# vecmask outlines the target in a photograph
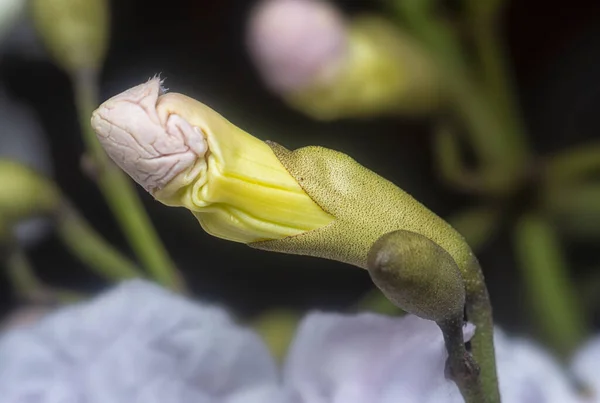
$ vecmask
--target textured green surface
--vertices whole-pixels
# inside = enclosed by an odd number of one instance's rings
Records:
[[[270,241],[251,243],[250,247],[285,253],[307,255],[335,260],[366,268],[368,251],[376,240],[386,233],[397,230],[405,230],[418,233],[435,242],[448,252],[462,271],[466,270],[472,258],[472,253],[462,236],[447,223],[395,185],[359,164],[353,159],[342,153],[325,148],[312,146],[290,151],[275,143],[269,143],[275,153],[283,164],[311,198],[324,210],[334,216],[335,220],[327,226],[292,237]]]
[[[400,230],[386,234],[375,243],[368,254],[368,269],[373,281],[391,301],[404,310],[423,318],[436,321],[455,319],[462,320],[465,301],[465,289],[460,270],[450,255],[438,245],[427,238],[414,232]]]

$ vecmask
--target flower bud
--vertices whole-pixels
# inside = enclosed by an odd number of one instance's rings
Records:
[[[107,0],[32,0],[32,16],[37,29],[55,62],[64,69],[69,72],[85,69],[99,69],[104,59],[108,45],[109,13]]]
[[[465,290],[463,280],[457,264],[447,252],[433,241],[417,233],[401,230],[386,234],[377,240],[370,250],[368,256],[368,270],[373,281],[389,300],[402,309],[425,319],[437,321],[458,317],[462,318],[465,301]]]
[[[248,26],[248,50],[265,83],[292,106],[316,119],[329,120],[352,117],[369,117],[387,114],[419,114],[429,112],[440,103],[440,81],[433,63],[423,49],[407,34],[403,32],[386,19],[372,15],[362,15],[346,21],[339,11],[327,2],[320,0],[266,0],[258,6],[252,14]]]
[[[428,238],[447,252],[462,271],[467,270],[474,258],[471,250],[460,234],[447,223],[395,185],[362,166],[345,154],[320,147],[305,147],[292,152],[274,143],[261,141],[235,126],[213,110],[192,98],[176,93],[165,94],[156,78],[109,99],[94,112],[91,123],[103,147],[114,161],[138,183],[165,205],[185,207],[193,213],[207,232],[218,237],[247,244],[255,248],[293,254],[307,255],[336,260],[366,268],[369,249],[384,234],[398,230],[411,231]]]
[[[277,93],[285,94],[309,86],[315,82],[326,81],[330,75],[337,73],[347,52],[347,27],[343,16],[338,9],[326,1],[316,0],[266,0],[258,4],[251,14],[249,21],[247,42],[250,54],[267,86]]]
[[[170,206],[181,206],[190,210],[208,233],[221,238],[244,243],[295,236],[327,225],[334,219],[319,207],[303,190],[296,180],[289,174],[267,144],[236,127],[215,111],[193,99],[177,93],[163,94],[158,78],[146,82],[106,101],[93,113],[92,126],[106,151],[117,164],[159,201]]]
[[[19,163],[10,160],[0,159],[0,216],[1,220],[4,225],[12,225],[24,219],[40,214],[46,214],[55,210],[58,206],[60,198],[59,192],[51,182],[33,170]]]

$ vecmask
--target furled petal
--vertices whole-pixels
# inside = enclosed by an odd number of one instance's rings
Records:
[[[156,77],[105,101],[92,115],[91,124],[108,155],[139,184],[165,205],[185,207],[193,213],[206,232],[221,238],[244,243],[285,238],[321,228],[332,222],[334,218],[323,210],[306,194],[296,179],[292,177],[266,143],[240,129],[209,107],[182,94],[174,93],[164,94],[160,79]]]
[[[401,318],[386,317],[372,314],[346,315],[314,313],[307,317],[300,326],[295,340],[292,345],[285,370],[286,388],[293,403],[461,403],[463,400],[456,386],[444,377],[446,355],[441,332],[434,322],[424,320],[412,315]],[[498,366],[503,403],[566,403],[579,401],[555,363],[539,349],[527,342],[511,340],[497,331]],[[470,325],[464,328],[465,340],[469,340],[475,330]]]
[[[34,402],[38,403],[71,402],[101,403],[162,402],[226,403],[243,401],[262,403],[265,396],[271,396],[275,403],[278,389],[276,367],[266,347],[254,333],[235,326],[225,312],[219,309],[196,304],[147,282],[135,280],[123,284],[90,302],[62,309],[30,326],[20,327],[6,333],[0,340],[0,403]]]

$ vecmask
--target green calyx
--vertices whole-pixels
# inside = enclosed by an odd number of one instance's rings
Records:
[[[467,271],[473,256],[471,250],[461,235],[447,223],[405,192],[389,181],[364,167],[348,156],[340,152],[320,147],[310,146],[291,151],[275,143],[268,142],[275,154],[308,195],[326,212],[336,218],[326,226],[291,237],[270,241],[249,243],[249,247],[291,254],[307,255],[345,262],[366,269],[370,249],[379,238],[392,231],[402,230],[417,233],[437,244],[448,253],[462,272]]]

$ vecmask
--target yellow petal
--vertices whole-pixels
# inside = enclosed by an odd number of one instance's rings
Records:
[[[307,195],[299,184],[288,172],[267,144],[235,126],[209,107],[185,95],[174,93],[162,95],[158,79],[154,79],[107,100],[94,114],[92,124],[101,142],[109,154],[118,164],[159,201],[170,206],[181,206],[191,210],[207,233],[221,238],[244,243],[285,238],[320,228],[332,222],[333,217],[324,211]]]

